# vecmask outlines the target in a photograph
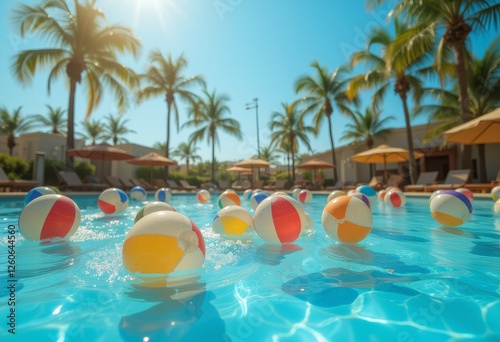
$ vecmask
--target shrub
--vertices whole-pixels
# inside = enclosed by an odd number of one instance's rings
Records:
[[[11,156],[8,154],[0,153],[0,165],[3,169],[9,178],[14,179],[27,179],[31,178],[31,174],[29,173],[30,167],[30,163],[18,157]]]
[[[58,160],[49,159],[45,159],[45,168],[44,166],[45,175],[44,180],[45,184],[50,185],[59,185],[60,181],[59,182],[59,177],[57,173],[60,169],[61,170],[65,169],[65,164],[62,162]]]
[[[75,165],[75,171],[82,180],[84,180],[89,176],[91,176],[95,174],[96,168],[94,165],[89,162],[85,161],[87,162],[77,162]]]

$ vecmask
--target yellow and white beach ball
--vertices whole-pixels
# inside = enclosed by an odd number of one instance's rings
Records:
[[[171,205],[165,202],[157,201],[153,201],[140,208],[136,215],[135,219],[135,223],[141,219],[145,216],[158,211],[176,211]]]
[[[234,236],[240,236],[247,233],[251,233],[251,228],[253,224],[253,219],[249,212],[245,209],[240,206],[228,206],[223,208],[219,211],[215,217],[212,222],[212,228],[214,232],[221,235]]]
[[[204,203],[210,200],[211,197],[210,192],[204,189],[203,189],[199,191],[198,192],[196,197],[199,202]]]
[[[392,189],[392,190],[387,191],[384,198],[384,203],[396,208],[404,206],[406,202],[406,197],[404,193],[400,190],[396,190]]]
[[[313,197],[313,195],[311,191],[306,189],[301,191],[300,192],[297,197],[298,201],[299,201],[302,203],[308,203],[312,201]]]
[[[262,201],[257,208],[254,214],[254,228],[258,235],[265,241],[275,243],[282,243],[293,242],[299,237],[306,225],[306,219],[304,210],[298,202],[289,196],[270,196]]]
[[[34,199],[27,204],[21,212],[18,222],[20,232],[26,239],[35,241],[53,238],[66,238],[70,237],[75,233],[79,226],[81,221],[81,215],[80,210],[76,203],[67,196],[56,194],[47,194]]]
[[[333,191],[329,194],[327,199],[327,203],[329,202],[335,198],[342,196],[344,196],[347,194],[343,191],[339,190],[334,190],[336,191]]]
[[[491,191],[491,196],[495,202],[496,201],[499,199],[500,199],[500,184],[499,186],[495,186]]]
[[[127,208],[129,203],[129,199],[127,195],[123,190],[116,188],[110,188],[105,190],[99,195],[98,200],[98,206],[101,211],[106,214],[114,214],[122,212]]]
[[[135,200],[138,201],[145,201],[147,197],[147,193],[145,189],[143,187],[139,186],[134,186],[130,191],[130,197]]]
[[[156,191],[154,196],[156,201],[160,201],[168,203],[171,200],[172,196],[172,192],[170,188],[161,188]]]
[[[171,211],[159,211],[144,217],[133,225],[127,234],[123,245],[122,258],[125,268],[132,273],[149,274],[166,274],[177,271],[196,269],[202,266],[205,258],[205,245],[203,236],[194,222],[187,217],[179,213]]]
[[[251,196],[250,200],[250,204],[253,210],[255,211],[260,203],[265,199],[269,197],[266,193],[262,192],[258,192],[260,193],[255,193]]]
[[[432,217],[439,223],[446,226],[458,226],[466,222],[471,218],[473,211],[472,205],[468,198],[463,194],[454,190],[444,190],[433,197],[430,203],[430,209]]]
[[[220,209],[232,205],[238,205],[238,207],[241,203],[240,198],[236,192],[226,190],[222,193],[221,194],[218,199],[218,205]]]
[[[322,214],[322,225],[327,234],[333,239],[343,243],[352,244],[360,242],[368,236],[371,231],[373,222],[373,216],[371,211],[367,205],[361,200],[355,197],[347,196],[341,196],[327,203]]]
[[[472,203],[474,199],[474,195],[472,191],[466,188],[458,188],[454,190],[463,194],[464,194]]]

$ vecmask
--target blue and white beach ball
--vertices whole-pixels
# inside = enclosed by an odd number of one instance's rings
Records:
[[[134,186],[130,191],[130,197],[135,200],[143,202],[142,201],[146,200],[147,196],[147,192],[146,191],[143,187],[139,186]]]
[[[24,204],[26,205],[34,199],[44,195],[51,194],[56,194],[56,191],[48,187],[43,186],[39,186],[32,189],[27,193],[24,199]]]
[[[253,210],[255,211],[260,203],[265,199],[269,197],[268,195],[263,192],[258,192],[260,193],[255,193],[251,196],[250,200],[250,204]]]
[[[101,211],[106,214],[113,214],[117,213],[122,212],[128,207],[129,201],[127,194],[123,190],[116,188],[110,188],[105,190],[99,195],[98,202],[98,206]]]
[[[454,190],[443,190],[442,192],[433,197],[430,203],[430,209],[432,217],[439,223],[446,226],[458,226],[468,221],[473,213],[473,208],[471,203],[467,197],[463,194]]]
[[[171,200],[172,196],[172,192],[170,188],[159,188],[155,193],[155,199],[158,201],[166,202],[167,203]]]

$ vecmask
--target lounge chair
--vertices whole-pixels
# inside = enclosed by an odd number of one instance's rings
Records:
[[[108,176],[106,176],[106,180],[108,184],[112,187],[121,189],[126,190],[126,188],[120,181],[118,177]]]
[[[391,174],[388,179],[385,185],[381,186],[375,186],[373,187],[377,190],[381,190],[383,188],[391,187],[395,187],[402,188],[402,186],[404,182],[404,177],[398,174]]]
[[[0,188],[3,188],[8,189],[11,191],[27,191],[34,187],[38,186],[40,182],[33,180],[10,180],[3,169],[3,168],[0,167]]]
[[[459,188],[464,187],[465,183],[469,180],[471,172],[470,169],[464,169],[460,170],[450,170],[447,175],[443,183],[444,184],[437,184],[424,186],[424,192],[432,192],[438,190],[451,190]]]
[[[259,180],[255,182],[254,185],[254,189],[262,189],[264,185],[264,181],[263,180]]]
[[[150,191],[154,190],[158,189],[157,188],[146,181],[142,179],[140,180],[136,178],[130,178],[130,182],[135,186],[139,186],[144,188],[146,190],[150,190]]]
[[[491,192],[492,189],[496,186],[500,185],[500,168],[499,170],[496,179],[491,181],[490,183],[468,183],[464,184],[464,187],[474,192],[481,192],[486,193]]]
[[[167,188],[169,187],[165,181],[161,179],[153,179],[153,185],[157,187],[158,188]]]
[[[62,189],[72,190],[95,191],[101,191],[109,188],[109,184],[98,183],[100,184],[88,183],[83,183],[76,172],[72,171],[64,171],[62,170],[58,172],[62,182]]]
[[[434,184],[436,180],[438,175],[438,171],[432,171],[428,172],[421,172],[416,182],[416,184],[411,185],[407,185],[404,187],[404,191],[407,192],[423,192],[426,185],[430,185]]]
[[[286,182],[286,180],[278,180],[272,185],[268,185],[263,187],[264,190],[274,190],[272,191],[280,190],[284,190]]]
[[[172,190],[184,190],[184,188],[178,185],[176,181],[172,180],[166,180],[167,183],[169,188]]]
[[[135,185],[129,180],[131,179],[125,179],[120,177],[118,178],[120,182],[121,184],[122,182],[122,184],[125,188],[129,190],[133,188]]]
[[[191,191],[196,191],[197,189],[197,187],[190,184],[185,180],[181,180],[179,181],[183,189]]]

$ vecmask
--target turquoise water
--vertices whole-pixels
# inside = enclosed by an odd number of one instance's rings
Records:
[[[430,215],[426,198],[409,198],[404,208],[390,208],[378,202],[374,205],[374,227],[369,236],[358,245],[342,245],[327,237],[321,225],[321,214],[326,201],[326,195],[315,195],[313,202],[303,206],[315,221],[314,230],[302,236],[292,245],[268,245],[256,235],[246,241],[224,240],[211,232],[211,222],[218,210],[215,195],[209,204],[198,204],[194,195],[174,195],[170,203],[180,212],[191,218],[203,232],[206,245],[206,258],[203,268],[194,272],[195,279],[169,288],[144,288],[122,267],[121,252],[123,241],[141,204],[133,202],[123,214],[106,216],[97,209],[96,197],[74,197],[82,212],[82,224],[71,239],[43,245],[25,240],[16,232],[16,340],[23,341],[342,341],[438,341],[461,340],[500,341],[500,217],[494,218],[492,200],[475,200],[473,217],[466,224],[454,228],[439,226]],[[15,225],[24,202],[20,200],[0,200],[1,228],[3,233],[0,238],[0,341],[9,340],[8,311],[7,243],[8,225]],[[249,202],[241,201],[244,207],[251,210]]]

